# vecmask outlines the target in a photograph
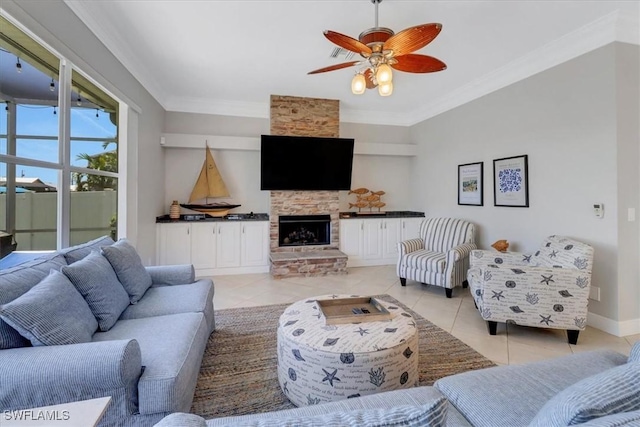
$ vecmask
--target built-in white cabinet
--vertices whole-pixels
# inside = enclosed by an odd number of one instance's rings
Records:
[[[240,251],[241,243],[241,223],[235,222],[222,222],[217,224],[216,264],[216,268],[240,267],[240,261],[241,255]]]
[[[267,221],[217,221],[215,222],[193,222],[157,223],[157,257],[159,265],[182,264],[193,264],[198,276],[230,274],[241,274],[269,272],[269,229]]]
[[[173,264],[186,264],[191,263],[191,225],[187,223],[173,223],[169,224],[162,224],[162,232],[158,233],[157,240],[158,262],[160,265]]]
[[[340,219],[340,250],[348,256],[348,267],[396,264],[398,255],[397,244],[401,241],[418,237],[419,227],[423,217],[414,217],[410,218],[372,218]]]
[[[269,230],[267,222],[246,222],[242,223],[241,253],[241,265],[246,266],[261,266],[268,265],[269,261]]]

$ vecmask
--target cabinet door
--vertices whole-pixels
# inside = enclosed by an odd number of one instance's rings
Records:
[[[204,222],[200,223],[191,223],[191,262],[196,269],[208,269],[216,267],[216,250],[217,224],[214,222]]]
[[[347,255],[351,259],[361,258],[362,252],[363,220],[348,219],[344,220],[340,220],[340,250]]]
[[[264,221],[248,221],[242,223],[241,250],[241,266],[261,266],[268,265],[269,243],[269,223]]]
[[[241,229],[241,222],[222,222],[217,224],[216,259],[217,268],[234,267],[240,267],[240,251]]]
[[[419,231],[420,225],[425,218],[419,217],[417,218],[406,218],[402,219],[402,240],[407,240],[417,238],[419,237]]]
[[[185,264],[191,264],[190,224],[186,223],[172,223],[170,224],[158,224],[159,230],[159,242],[158,261],[160,265]]]
[[[363,259],[382,259],[382,234],[383,223],[382,219],[367,219],[363,221]]]
[[[402,238],[402,222],[400,218],[395,218],[393,219],[385,219],[383,222],[383,258],[388,259],[396,259],[398,256],[397,244]]]

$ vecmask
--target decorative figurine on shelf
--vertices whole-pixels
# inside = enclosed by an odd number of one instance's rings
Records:
[[[349,203],[349,208],[356,207],[358,208],[358,213],[361,213],[361,209],[365,208],[369,208],[369,212],[373,212],[373,208],[377,208],[379,213],[382,207],[386,206],[386,203],[379,201],[382,195],[387,194],[383,191],[379,191],[373,192],[366,188],[360,188],[353,190],[349,190],[348,195],[352,194],[356,194],[356,203]]]
[[[180,206],[177,200],[174,200],[170,206],[170,210],[169,215],[170,219],[179,219],[180,217]]]
[[[494,244],[490,245],[496,250],[499,252],[506,252],[509,246],[509,242],[506,240],[499,240],[494,243]]]

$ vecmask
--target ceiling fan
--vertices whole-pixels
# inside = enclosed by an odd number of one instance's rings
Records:
[[[446,69],[446,64],[438,59],[430,56],[411,53],[429,44],[435,39],[442,29],[442,25],[438,23],[429,23],[408,28],[396,34],[391,29],[378,26],[378,5],[383,0],[371,0],[375,5],[375,26],[362,32],[357,39],[329,30],[324,30],[324,36],[330,41],[344,49],[361,55],[365,60],[347,62],[326,67],[311,71],[307,74],[316,74],[354,66],[362,66],[353,78],[351,87],[354,94],[362,94],[367,89],[378,87],[378,91],[381,96],[390,96],[393,90],[392,76],[392,68],[399,71],[415,73],[427,73],[441,71]]]

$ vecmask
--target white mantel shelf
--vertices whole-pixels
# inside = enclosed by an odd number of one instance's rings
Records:
[[[228,136],[184,134],[167,133],[162,135],[160,143],[162,147],[169,148],[181,148],[200,149],[204,148],[206,141],[211,149],[220,150],[260,151],[260,137],[242,137]],[[354,154],[361,155],[398,156],[417,156],[417,146],[412,144],[392,143],[369,143],[356,141],[354,147]]]

